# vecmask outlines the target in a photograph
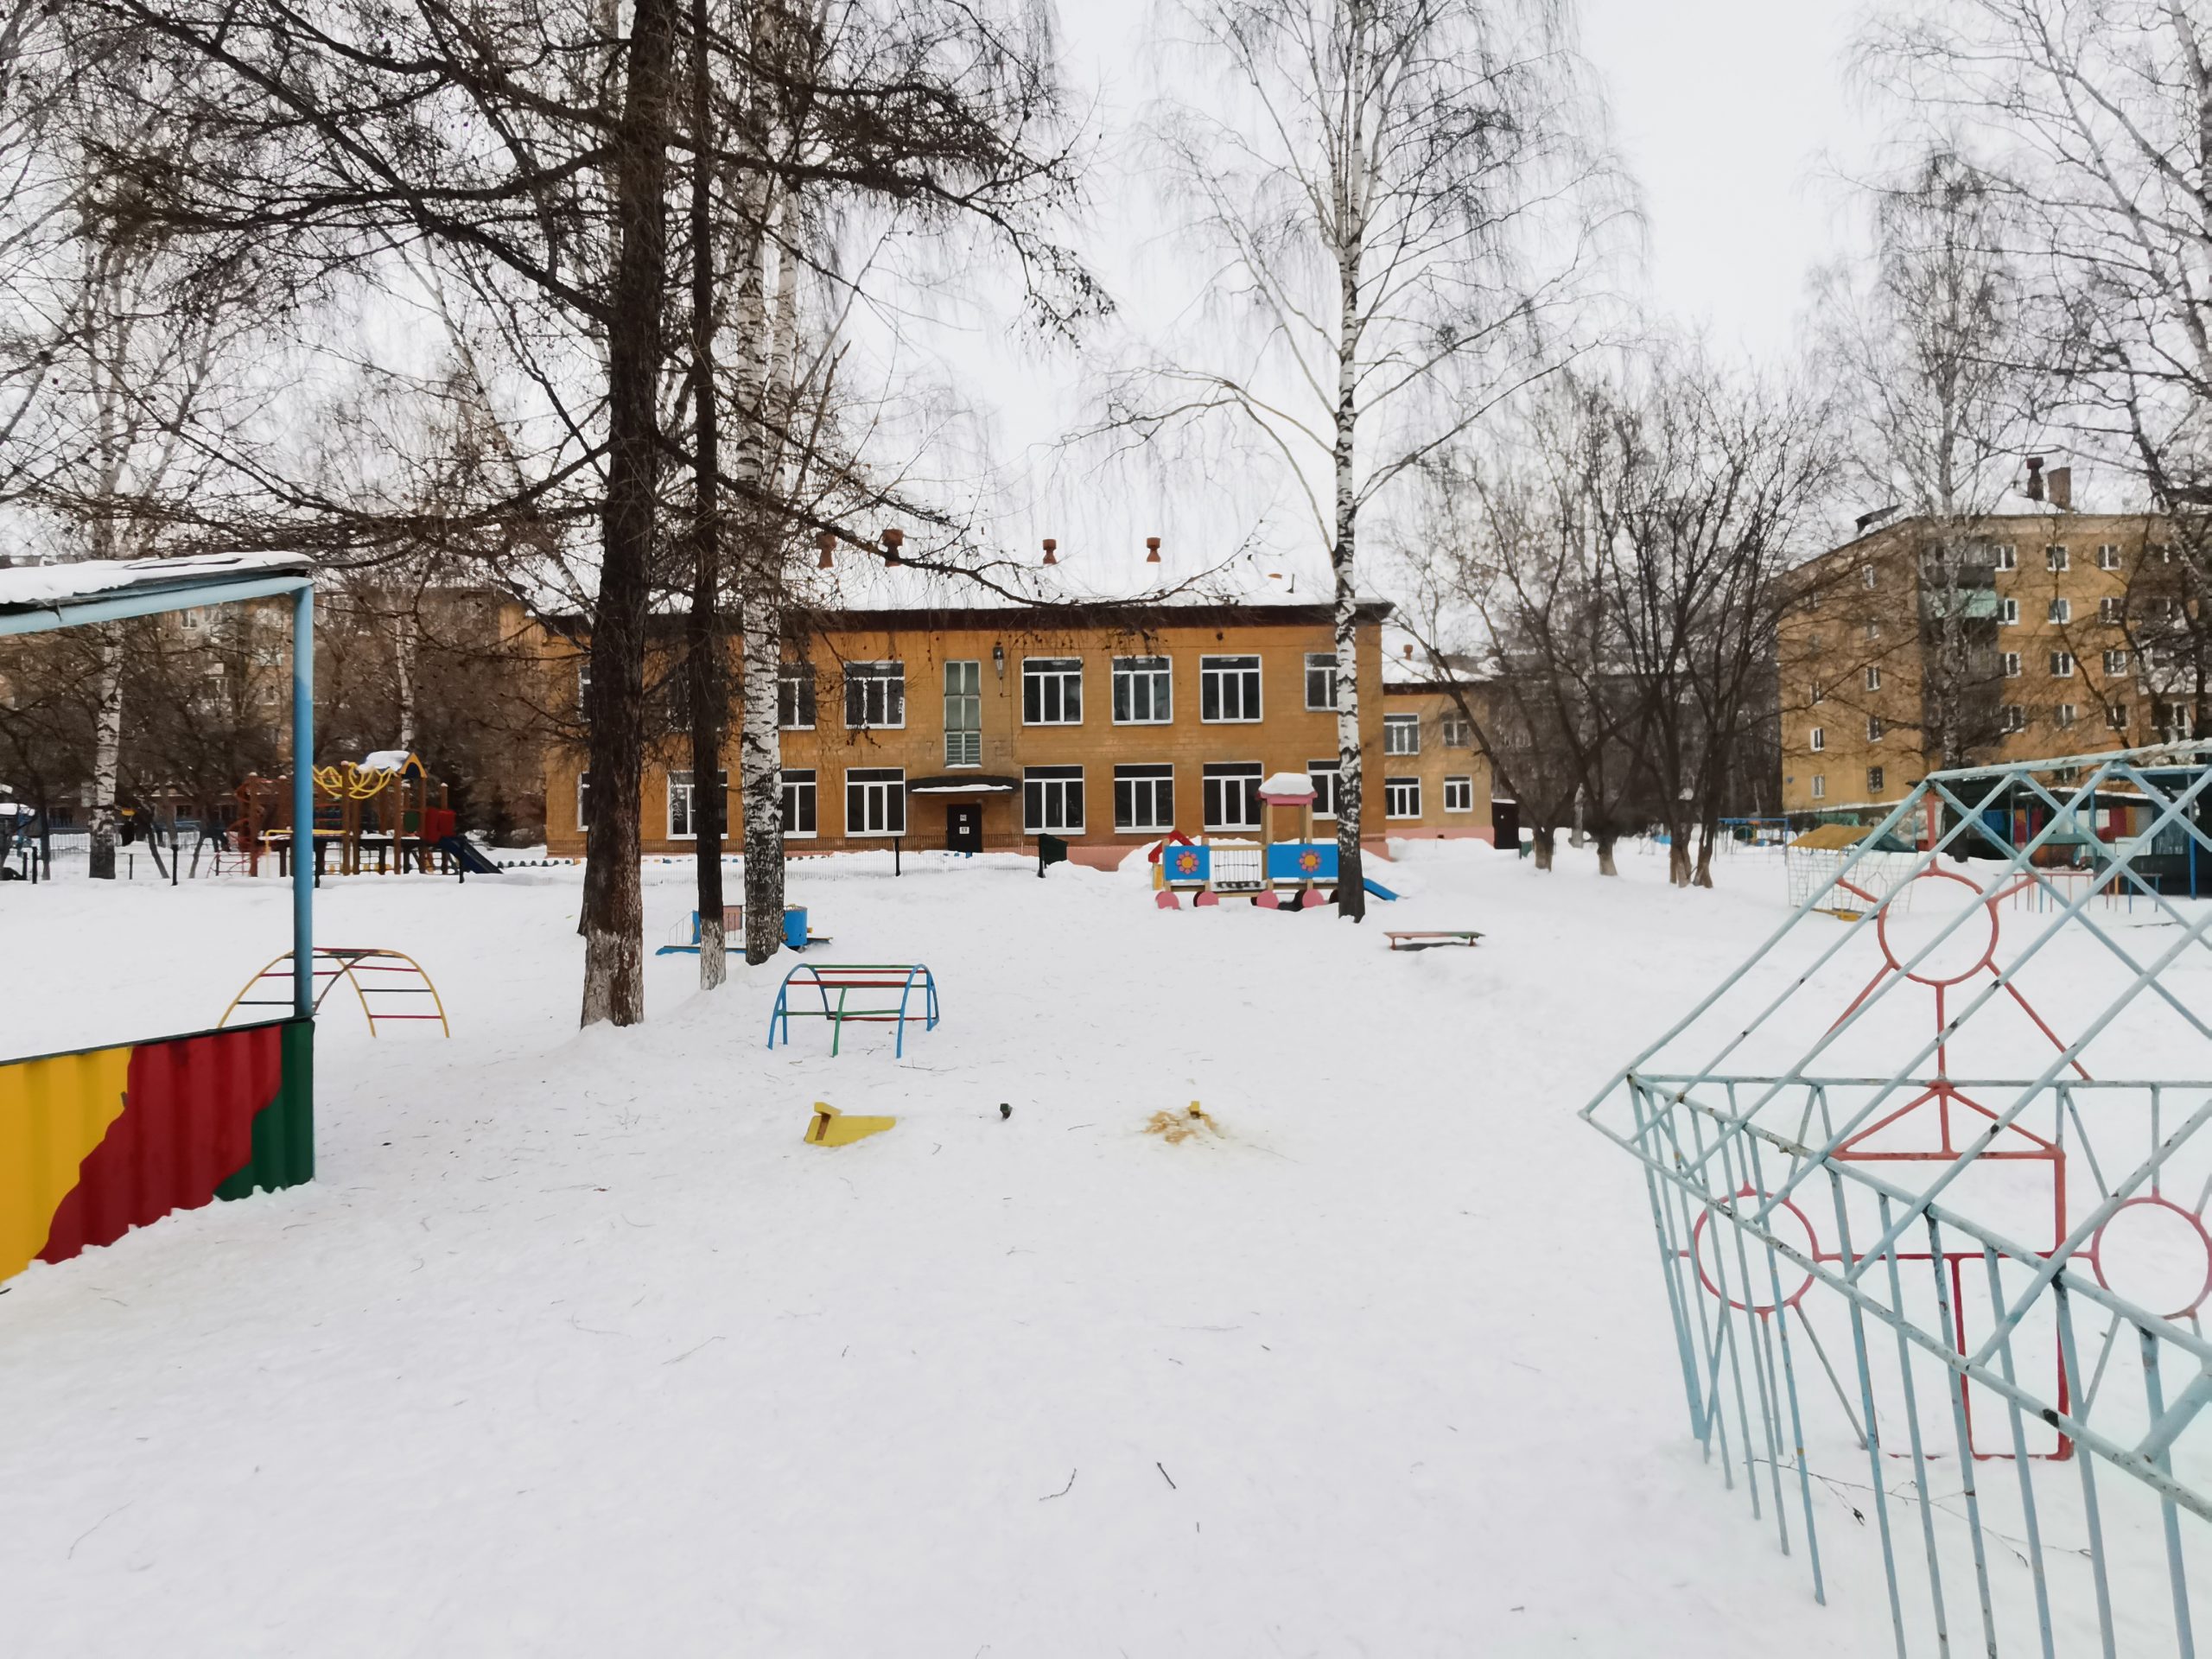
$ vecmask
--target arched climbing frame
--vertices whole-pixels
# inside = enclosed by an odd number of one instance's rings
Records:
[[[382,1022],[435,1020],[447,1038],[450,1032],[439,993],[425,970],[408,954],[380,947],[315,947],[311,950],[312,1010],[318,1014],[323,1001],[342,979],[353,986],[373,1038]],[[292,1007],[295,998],[289,988],[282,997],[255,997],[250,995],[268,979],[293,980],[293,953],[288,951],[273,959],[236,995],[217,1024],[220,1029],[239,1007]],[[428,995],[433,1013],[401,1012],[380,1001],[388,997]],[[363,975],[393,976],[364,980]]]

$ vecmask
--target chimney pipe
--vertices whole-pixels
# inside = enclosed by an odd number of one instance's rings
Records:
[[[835,534],[825,531],[817,535],[818,558],[817,564],[819,569],[828,569],[834,567],[832,556],[836,539]]]
[[[1044,556],[1042,563],[1046,566],[1056,565],[1056,556],[1057,539],[1046,537],[1042,543]]]
[[[2044,457],[2037,455],[2026,457],[2027,477],[2024,487],[2025,494],[2029,499],[2038,501],[2044,499],[2044,491],[2043,474]]]
[[[1146,563],[1154,564],[1161,563],[1160,550],[1162,540],[1157,537],[1151,537],[1145,539],[1147,550]]]
[[[903,541],[903,531],[895,527],[884,529],[880,538],[886,551],[885,556],[887,566],[898,566],[901,562],[899,550]]]
[[[2071,511],[2071,466],[2051,468],[2047,475],[2049,498],[2052,505],[2062,511]]]

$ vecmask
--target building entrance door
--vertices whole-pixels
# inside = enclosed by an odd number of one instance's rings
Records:
[[[947,804],[947,849],[955,853],[974,854],[982,851],[982,806],[980,803],[969,802]]]

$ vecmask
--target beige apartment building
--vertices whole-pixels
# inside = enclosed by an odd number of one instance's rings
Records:
[[[1778,631],[1783,809],[1792,813],[1897,800],[1942,761],[1945,728],[1967,764],[1991,764],[2107,751],[2187,734],[2189,713],[2171,639],[2192,626],[2181,566],[2158,519],[2141,515],[2099,515],[2047,508],[1987,516],[1946,543],[1931,520],[1906,518],[1879,526],[1801,568]]]
[[[1260,780],[1280,771],[1307,772],[1317,785],[1319,832],[1332,833],[1337,753],[1332,613],[1327,604],[1211,602],[834,611],[813,616],[786,648],[779,704],[785,839],[791,854],[888,847],[970,851],[1027,849],[1041,834],[1069,841],[1078,861],[1107,865],[1169,832],[1255,835],[1261,830]],[[1384,690],[1380,633],[1389,604],[1364,603],[1359,623],[1367,840],[1488,831],[1489,771],[1437,696]],[[680,739],[654,746],[644,777],[643,842],[648,853],[689,852],[695,786]],[[581,855],[590,810],[590,780],[579,750],[556,746],[545,759],[548,845],[554,855]],[[571,630],[550,649],[579,653],[584,641]]]

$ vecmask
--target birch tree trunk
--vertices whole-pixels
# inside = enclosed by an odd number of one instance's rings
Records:
[[[1334,588],[1338,768],[1336,806],[1338,857],[1338,910],[1340,918],[1363,921],[1366,907],[1362,841],[1363,779],[1359,699],[1356,554],[1358,504],[1356,460],[1359,357],[1363,321],[1360,307],[1361,259],[1364,244],[1365,180],[1359,169],[1365,155],[1361,119],[1363,111],[1356,106],[1338,184],[1333,233],[1339,282],[1337,395],[1332,454],[1335,518],[1331,563]],[[1356,50],[1366,47],[1365,29],[1355,26],[1351,37]]]
[[[416,620],[410,611],[396,617],[394,631],[394,671],[397,705],[397,747],[410,753],[415,753],[417,718],[415,667],[416,652]]]
[[[726,793],[721,781],[728,694],[724,633],[720,623],[722,566],[719,483],[720,454],[714,343],[716,294],[714,276],[713,168],[706,158],[713,137],[707,0],[691,0],[691,117],[696,153],[690,202],[692,340],[696,409],[694,465],[693,580],[688,628],[693,828],[696,870],[700,986],[712,990],[727,980],[722,853]]]
[[[607,297],[608,427],[603,557],[593,635],[588,709],[592,812],[588,833],[583,910],[585,952],[582,1023],[634,1024],[644,1018],[639,809],[643,758],[644,671],[650,558],[657,530],[659,435],[656,408],[667,261],[665,214],[671,82],[675,44],[674,0],[635,0],[623,114],[613,146],[613,183],[621,241]]]
[[[120,739],[124,707],[124,643],[120,624],[109,623],[99,629],[98,690],[88,873],[93,879],[113,880],[116,874]]]
[[[747,961],[757,966],[781,949],[785,899],[778,697],[781,650],[780,539],[765,499],[769,461],[767,387],[770,353],[763,262],[768,241],[762,230],[772,205],[766,184],[752,191],[741,226],[736,321],[741,343],[735,397],[743,423],[732,474],[738,500],[742,686],[740,765],[744,840],[743,882]],[[765,135],[757,126],[747,140],[757,150],[766,150]]]

